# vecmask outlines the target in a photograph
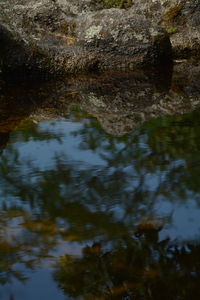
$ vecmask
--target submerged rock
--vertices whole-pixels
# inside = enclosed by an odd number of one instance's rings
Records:
[[[110,9],[102,9],[101,5],[91,0],[82,0],[78,1],[64,0],[11,0],[0,3],[0,58],[1,68],[7,71],[22,70],[40,71],[55,74],[75,73],[81,71],[86,71],[100,69],[132,69],[136,66],[140,66],[145,67],[159,64],[171,60],[171,47],[169,39],[167,35],[159,26],[154,24],[143,16],[134,13],[130,10]]]

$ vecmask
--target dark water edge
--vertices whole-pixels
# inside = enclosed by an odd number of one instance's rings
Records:
[[[199,299],[200,263],[200,93],[200,72],[198,66],[177,65],[174,70],[159,70],[155,73],[133,72],[129,73],[113,72],[68,78],[57,81],[35,82],[23,83],[1,80],[0,85],[0,283],[0,299],[25,300],[46,299],[50,300],[81,299]]]

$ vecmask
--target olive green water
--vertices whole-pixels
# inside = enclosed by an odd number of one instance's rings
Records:
[[[3,84],[1,89],[0,120],[1,155],[0,160],[0,299],[17,300],[103,299],[199,299],[200,265],[200,112],[198,105],[200,98],[196,85],[189,83],[183,85],[181,90],[167,85],[166,89],[146,79],[140,77],[97,79],[99,78],[34,86]],[[196,103],[195,107],[188,105],[189,101]]]

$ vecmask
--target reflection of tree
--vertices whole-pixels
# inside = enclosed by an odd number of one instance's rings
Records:
[[[86,299],[179,299],[198,299],[200,295],[198,283],[200,276],[200,269],[199,256],[200,246],[189,244],[177,247],[177,245],[170,244],[169,240],[159,242],[158,237],[159,230],[150,226],[139,229],[134,236],[125,237],[117,241],[113,248],[109,249],[105,249],[101,243],[96,243],[83,249],[83,256],[80,258],[75,258],[69,255],[62,256],[58,261],[54,275],[55,280],[58,281],[59,287],[72,297],[82,296]]]
[[[85,150],[90,149],[98,153],[100,157],[106,161],[108,167],[113,167],[122,169],[133,165],[136,178],[142,174],[150,173],[161,179],[157,186],[155,195],[160,194],[168,197],[172,196],[180,199],[187,198],[187,191],[199,192],[200,183],[198,179],[200,161],[199,156],[200,145],[199,140],[199,111],[196,111],[191,114],[180,115],[175,117],[167,117],[160,119],[152,120],[144,125],[136,133],[127,135],[122,137],[115,137],[104,133],[96,121],[92,118],[90,124],[86,123],[81,131],[73,132],[72,134],[80,137],[80,148]],[[94,130],[91,130],[91,123]]]
[[[147,131],[147,143],[151,150],[150,160],[146,160],[145,167],[148,171],[153,172],[159,169],[163,172],[166,172],[166,177],[165,181],[161,183],[160,188],[169,197],[173,195],[177,196],[180,199],[187,199],[188,191],[192,192],[194,197],[199,198],[200,187],[199,174],[200,159],[199,158],[200,145],[199,140],[200,136],[199,125],[199,110],[191,114],[175,117],[177,118],[167,117],[156,122],[150,122]]]
[[[199,133],[197,123],[199,112],[194,113],[188,124],[188,116],[166,118],[149,122],[133,134],[121,137],[114,137],[105,133],[94,118],[83,119],[84,113],[74,111],[71,116],[73,123],[82,119],[80,129],[71,131],[71,135],[79,139],[79,151],[89,150],[101,157],[102,163],[98,165],[73,161],[64,153],[56,153],[52,165],[42,169],[30,159],[26,160],[19,155],[17,142],[31,141],[36,143],[47,142],[52,139],[57,143],[62,143],[65,137],[54,131],[51,136],[51,129],[41,130],[40,126],[30,124],[11,134],[11,141],[1,156],[0,171],[1,220],[5,220],[0,229],[0,252],[4,258],[0,263],[2,267],[2,282],[6,282],[12,276],[24,277],[16,267],[16,263],[29,267],[35,267],[53,252],[62,241],[77,242],[81,245],[86,243],[91,246],[84,247],[82,258],[71,257],[67,254],[58,260],[55,277],[62,289],[72,296],[97,297],[135,297],[139,299],[187,299],[189,292],[197,294],[196,283],[199,277],[199,260],[198,256],[199,246],[188,243],[183,246],[168,240],[160,242],[158,238],[159,231],[165,222],[171,222],[170,216],[164,220],[157,220],[155,209],[158,199],[174,202],[188,201],[188,197],[198,196],[199,190],[198,167]],[[12,240],[5,235],[5,228],[9,228],[17,219],[21,233],[12,233]],[[153,184],[149,183],[150,175],[154,180]],[[182,184],[174,185],[181,180]],[[191,149],[195,150],[191,157]],[[21,213],[16,215],[15,210]]]
[[[28,279],[27,274],[26,276],[25,268],[33,270],[34,269],[41,264],[44,259],[48,258],[48,254],[50,250],[56,245],[56,242],[52,236],[47,234],[45,228],[46,228],[45,219],[40,223],[38,219],[36,225],[35,223],[35,228],[27,226],[26,220],[29,220],[29,214],[22,209],[12,208],[6,208],[4,205],[4,211],[1,212],[0,217],[0,283],[4,284],[11,281],[13,277],[21,281],[24,281]],[[22,222],[20,228],[16,229],[16,224],[20,224],[20,220]]]

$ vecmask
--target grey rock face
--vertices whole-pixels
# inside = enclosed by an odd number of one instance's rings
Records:
[[[131,11],[116,9],[103,10],[99,4],[95,4],[95,0],[83,0],[79,1],[71,0],[11,0],[0,3],[0,47],[1,67],[6,70],[26,70],[47,72],[53,74],[75,73],[81,71],[87,71],[95,69],[124,69],[133,68],[136,66],[153,66],[171,59],[171,46],[167,35],[161,28],[143,17],[136,14]]]
[[[174,50],[175,55],[180,58],[192,56],[200,58],[200,0],[194,0],[192,1],[187,1],[182,3],[182,8],[177,16],[172,20],[171,24],[177,28],[175,34],[171,35],[171,40]]]
[[[161,26],[169,33],[174,55],[177,58],[187,58],[192,56],[199,58],[200,56],[200,0],[138,0],[134,0],[133,5],[130,10],[134,13],[138,13],[144,15],[149,19],[153,21]]]
[[[98,59],[99,68],[110,69],[108,68],[132,69],[137,65],[149,66],[158,64],[168,59],[171,52],[171,46],[168,39],[162,29],[148,21],[144,17],[119,9],[111,9],[107,10],[102,10],[98,12],[84,15],[79,18],[77,29],[77,43],[87,49],[88,52],[95,53]]]

